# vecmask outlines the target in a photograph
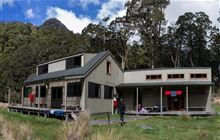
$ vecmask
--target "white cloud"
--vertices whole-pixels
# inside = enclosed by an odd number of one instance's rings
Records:
[[[206,13],[209,17],[213,24],[214,25],[218,26],[220,28],[218,21],[217,23],[217,19],[219,16],[219,11],[218,13],[220,6],[220,1],[218,0],[191,0],[187,0],[189,2],[186,2],[186,0],[176,0],[172,0],[170,5],[169,5],[165,11],[165,16],[169,21],[170,22],[175,22],[178,18],[179,16],[184,14],[186,12],[193,12],[193,13],[202,11]]]
[[[117,17],[121,17],[125,15],[126,13],[126,9],[124,7],[125,3],[129,0],[110,0],[102,4],[101,9],[98,11],[97,18],[98,19],[100,20],[107,17],[110,17],[110,21],[115,19]]]
[[[107,24],[109,23],[117,17],[121,17],[125,15],[126,14],[126,10],[124,7],[125,3],[129,0],[109,0],[102,3],[102,4],[100,9],[99,9],[95,19],[92,19],[88,17],[84,16],[80,16],[76,15],[73,11],[69,11],[58,7],[48,7],[47,10],[47,19],[50,18],[56,18],[62,22],[69,30],[71,30],[76,33],[81,33],[82,30],[90,23],[99,23],[97,22],[103,19],[103,18],[110,17],[110,18]],[[184,14],[186,12],[194,12],[203,11],[210,16],[210,20],[212,20],[214,25],[219,26],[219,23],[217,23],[217,18],[219,17],[218,13],[219,9],[219,4],[220,4],[219,0],[171,0],[171,4],[169,5],[165,11],[165,16],[168,21],[169,21],[168,26],[171,22],[175,22],[179,16]],[[87,7],[88,4],[101,4],[101,0],[70,0],[71,1],[80,4],[84,3]]]
[[[30,18],[28,19],[33,18],[37,16],[33,13],[33,9],[29,9],[27,10],[26,10],[25,14],[26,18]]]
[[[86,9],[88,5],[93,4],[93,5],[97,5],[101,4],[100,1],[101,0],[69,0],[69,6],[74,6],[79,5],[83,8]]]
[[[97,21],[94,21],[87,17],[83,16],[81,16],[77,17],[75,13],[71,11],[67,11],[67,10],[56,7],[49,7],[47,10],[47,19],[52,18],[56,18],[62,22],[68,29],[73,31],[75,33],[81,33],[81,31],[90,23],[95,22]]]
[[[14,4],[14,0],[0,0],[0,10],[4,9],[3,8],[3,5],[7,5],[6,4],[10,6],[11,8]]]

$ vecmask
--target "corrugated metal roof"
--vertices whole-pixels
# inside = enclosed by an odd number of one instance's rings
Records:
[[[161,68],[153,68],[139,69],[134,69],[126,70],[123,72],[127,72],[140,71],[144,71],[159,70],[171,70],[186,69],[211,69],[211,67],[165,67]]]
[[[82,67],[69,69],[60,71],[54,72],[38,75],[34,74],[28,77],[27,80],[24,81],[25,84],[30,83],[36,82],[39,81],[51,79],[55,78],[59,78],[69,76],[85,76],[89,71],[95,67],[97,63],[101,62],[105,57],[106,56],[109,54],[109,51],[105,51],[107,52],[101,52],[99,53],[87,63]]]
[[[207,81],[189,81],[187,82],[154,82],[148,83],[150,82],[146,83],[123,83],[116,86],[117,87],[135,87],[150,86],[160,86],[175,85],[213,85],[213,82]]]

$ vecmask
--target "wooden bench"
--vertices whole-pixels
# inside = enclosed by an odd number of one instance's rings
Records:
[[[189,107],[188,110],[191,111],[205,111],[205,107],[203,106],[191,106],[193,107]]]

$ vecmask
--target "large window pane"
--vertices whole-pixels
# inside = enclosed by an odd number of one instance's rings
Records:
[[[48,73],[48,65],[46,64],[47,65],[38,66],[38,74],[40,75],[41,74]]]
[[[90,82],[88,82],[88,97],[95,98],[100,98],[101,96],[101,85],[99,84],[94,83]]]
[[[104,99],[112,99],[113,95],[112,97],[113,93],[113,87],[109,86],[104,86]]]
[[[67,88],[67,97],[81,97],[81,90],[82,92],[81,88],[82,88],[81,82],[76,82],[72,83],[68,83]]]
[[[46,97],[46,86],[40,86],[40,97]],[[38,97],[38,91],[39,87],[37,85],[36,88],[36,92],[35,96]]]
[[[66,69],[75,68],[76,67],[80,67],[81,65],[81,56],[77,56],[77,57],[68,58],[66,61]]]

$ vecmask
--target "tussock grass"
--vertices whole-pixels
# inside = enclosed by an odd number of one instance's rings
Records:
[[[83,140],[84,138],[90,134],[90,123],[89,125],[90,121],[90,115],[86,112],[81,112],[79,115],[78,119],[74,121],[70,122],[64,122],[64,123],[61,129],[60,133],[61,139],[68,140]]]
[[[3,139],[6,140],[29,140],[33,139],[33,133],[32,129],[29,124],[19,123],[20,122],[9,121],[6,119],[1,115],[0,116],[1,130],[0,132],[2,136]]]
[[[81,139],[90,140],[119,140],[117,139],[124,140],[147,140],[145,139],[152,140],[160,139],[167,140],[216,140],[220,139],[220,116],[200,117],[190,117],[184,114],[178,117],[174,116],[164,117],[166,116],[160,117],[149,117],[142,120],[138,120],[130,121],[121,127],[119,123],[108,125],[100,125],[90,126],[89,124],[90,116],[87,114],[80,114],[78,121],[66,122],[54,119],[46,119],[42,117],[23,115],[19,113],[9,112],[8,113],[6,109],[0,110],[0,139],[13,140],[25,140],[29,139],[34,140],[83,140]],[[153,129],[140,129],[140,125],[153,127]],[[22,137],[15,139],[15,138],[18,134]],[[23,134],[20,132],[22,131],[26,132]],[[20,125],[24,125],[24,129]],[[216,105],[217,109],[220,107]]]
[[[185,121],[190,119],[190,115],[185,112],[183,113],[179,116],[181,120]]]

